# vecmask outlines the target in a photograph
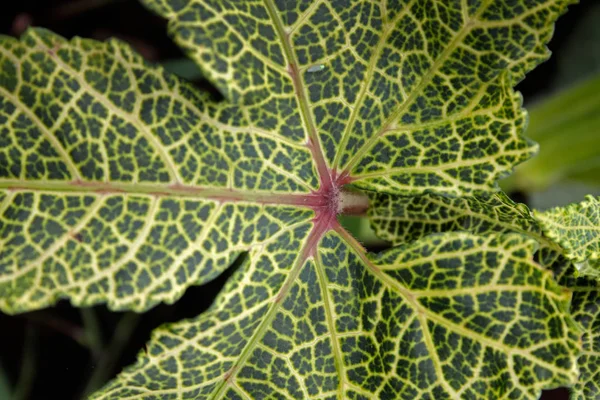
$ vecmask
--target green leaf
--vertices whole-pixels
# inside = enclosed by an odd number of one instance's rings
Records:
[[[250,123],[248,111],[226,104],[217,104],[159,68],[147,64],[126,45],[114,40],[105,44],[77,38],[70,42],[45,30],[31,30],[19,41],[5,37],[0,43],[0,64],[6,78],[0,80],[0,216],[1,259],[0,264],[0,309],[10,313],[49,306],[59,298],[68,297],[74,304],[84,306],[106,301],[112,309],[144,310],[159,302],[174,302],[189,285],[205,283],[220,274],[241,252],[260,245],[266,245],[296,225],[310,220],[315,215],[310,208],[288,206],[319,204],[309,194],[319,186],[308,148],[278,133],[286,129],[282,120],[268,132],[260,121]]]
[[[600,184],[600,155],[597,150],[600,146],[600,73],[574,86],[559,92],[529,107],[529,123],[526,132],[528,137],[539,143],[541,150],[537,156],[517,167],[514,174],[508,179],[500,182],[505,191],[517,189],[529,194],[543,190],[562,182],[582,182],[598,188]]]
[[[573,27],[565,41],[561,46],[560,55],[557,60],[556,73],[553,84],[554,87],[565,87],[578,82],[583,78],[591,77],[596,73],[600,73],[600,53],[597,44],[600,39],[600,27],[597,22],[600,18],[600,5],[590,3],[585,13],[581,13],[578,22]]]
[[[510,67],[516,79],[547,54],[542,44],[549,37],[552,22],[567,2],[544,1],[535,9],[500,10],[495,2],[453,11],[438,3],[433,9],[416,3],[397,9],[358,2],[350,12],[339,4],[314,3],[311,8],[296,11],[268,2],[247,9],[218,11],[211,2],[161,3],[171,17],[171,30],[182,30],[176,38],[194,38],[194,56],[221,90],[235,103],[216,103],[157,67],[150,66],[121,42],[100,43],[76,38],[71,43],[46,31],[31,30],[19,41],[5,37],[0,45],[3,160],[1,166],[3,259],[0,280],[0,309],[13,312],[46,306],[65,296],[78,306],[107,301],[112,309],[144,310],[160,301],[174,302],[188,285],[205,283],[220,273],[241,252],[265,243],[291,225],[312,219],[314,211],[336,199],[343,184],[408,193],[434,190],[449,194],[491,188],[494,179],[532,151],[520,134],[523,112],[513,108],[515,96],[503,71]],[[420,19],[425,29],[401,46],[396,40]],[[323,47],[305,42],[316,34],[327,38],[327,58]],[[390,178],[361,174],[377,164]],[[401,123],[401,133],[389,131],[385,121]],[[451,19],[434,29],[428,21],[440,17]],[[513,43],[516,33],[530,32],[527,40]],[[377,126],[387,131],[366,138]],[[488,36],[494,47],[475,39]],[[311,73],[313,64],[324,65],[325,69]],[[505,21],[489,21],[501,11]],[[256,37],[244,25],[251,19]],[[375,151],[386,159],[374,158],[366,153]],[[358,163],[349,168],[350,154]],[[428,54],[417,50],[427,44]]]
[[[499,193],[461,198],[450,198],[443,196],[428,194],[418,196],[406,197],[383,194],[370,194],[370,202],[369,217],[376,234],[383,239],[395,244],[415,241],[432,233],[436,233],[452,231],[466,231],[481,235],[500,233],[519,232],[534,236],[538,240],[542,239],[541,231],[526,205],[515,203],[503,193]]]
[[[535,240],[540,245],[535,259],[542,265],[550,268],[563,253],[563,249],[555,242],[545,237],[539,224],[525,204],[515,203],[502,192],[498,193],[460,198],[452,198],[430,194],[418,196],[406,197],[383,194],[371,194],[369,214],[372,227],[377,236],[394,244],[410,243],[434,233],[457,231],[464,231],[480,235],[492,235],[506,233],[516,233],[523,234]]]
[[[519,235],[481,237],[464,233],[436,235],[368,258],[358,244],[344,234],[329,233],[321,240],[317,256],[305,261],[292,251],[284,251],[287,263],[268,268],[257,256],[237,272],[210,310],[198,318],[165,326],[155,331],[146,352],[140,354],[137,363],[124,372],[93,399],[124,399],[144,397],[149,387],[165,398],[341,398],[506,398],[537,399],[542,387],[552,387],[567,383],[577,376],[574,358],[567,356],[578,349],[578,331],[565,315],[571,296],[553,281],[551,273],[531,262],[536,243]]]
[[[160,328],[137,364],[98,394],[98,398],[357,398],[374,397],[427,398],[488,397],[537,398],[542,388],[568,384],[576,379],[577,330],[568,314],[568,295],[532,260],[536,242],[521,235],[476,235],[457,233],[427,237],[371,257],[338,222],[338,215],[365,209],[366,195],[347,190],[346,185],[398,195],[421,194],[465,195],[495,190],[495,181],[532,154],[536,147],[521,136],[526,117],[512,86],[546,56],[553,23],[571,0],[454,2],[414,0],[406,3],[361,1],[237,1],[166,0],[144,2],[169,19],[171,33],[228,100],[220,104],[158,67],[147,64],[120,41],[101,43],[76,38],[69,42],[44,30],[31,30],[20,40],[0,38],[0,308],[11,313],[42,307],[66,297],[79,306],[105,302],[113,309],[144,310],[161,301],[174,302],[188,286],[209,282],[245,251],[248,256],[209,312],[193,320]]]
[[[600,350],[600,284],[597,280],[579,277],[575,277],[577,269],[566,258],[561,258],[552,266],[556,277],[560,284],[572,290],[571,313],[583,331],[582,342],[582,351],[578,359],[580,375],[576,384],[571,387],[571,400],[582,400],[595,399],[600,397]]]
[[[587,196],[585,201],[565,207],[559,207],[543,212],[535,212],[535,217],[539,222],[545,234],[550,238],[562,246],[568,259],[573,261],[582,275],[594,276],[600,278],[600,200],[591,196]]]
[[[562,11],[568,1],[542,1],[530,10],[515,4],[513,9],[498,0],[462,6],[458,3],[428,2],[375,3],[367,1],[346,2],[300,1],[295,2],[273,1],[240,2],[222,5],[220,1],[200,1],[142,0],[151,8],[168,19],[171,35],[230,101],[252,106],[269,96],[268,105],[274,108],[294,94],[284,84],[270,85],[269,82],[292,82],[302,100],[300,105],[311,141],[322,148],[326,164],[341,177],[351,176],[356,186],[367,189],[399,193],[417,193],[426,190],[456,194],[491,189],[495,180],[507,174],[514,165],[527,159],[537,148],[520,136],[525,120],[519,97],[510,88],[527,71],[549,55],[544,45],[551,35],[551,23]]]
[[[573,295],[571,311],[576,321],[582,326],[584,333],[582,340],[583,346],[583,350],[581,354],[578,358],[578,363],[580,374],[577,382],[572,389],[572,399],[577,400],[584,400],[598,398],[600,397],[600,382],[599,378],[600,372],[600,331],[598,327],[600,323],[600,289],[597,283],[580,279],[577,286],[573,287]]]

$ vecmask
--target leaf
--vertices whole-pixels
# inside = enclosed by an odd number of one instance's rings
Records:
[[[584,281],[587,286],[578,286],[573,289],[573,297],[571,311],[576,321],[583,327],[584,333],[582,341],[583,345],[583,350],[578,359],[578,364],[580,371],[580,375],[577,382],[572,389],[571,398],[575,400],[584,400],[596,398],[600,397],[600,381],[599,377],[600,371],[600,332],[598,329],[600,318],[600,290],[597,285],[597,282],[593,287],[591,281]]]
[[[453,231],[466,231],[481,235],[500,233],[518,232],[531,235],[538,240],[542,239],[541,231],[526,205],[514,202],[502,192],[493,194],[459,198],[449,198],[444,196],[429,194],[418,196],[404,197],[377,193],[370,195],[370,204],[369,215],[371,223],[377,235],[385,240],[395,244],[399,244],[414,241],[433,233]]]
[[[533,150],[520,135],[522,111],[512,108],[515,96],[503,71],[510,67],[517,78],[547,55],[543,43],[551,33],[551,24],[567,3],[548,1],[533,9],[498,10],[496,2],[469,9],[449,9],[442,4],[424,8],[420,2],[397,9],[361,2],[349,11],[340,4],[315,3],[299,18],[298,12],[270,2],[245,10],[221,10],[222,18],[215,18],[219,2],[156,3],[154,7],[174,14],[171,26],[189,29],[178,38],[193,37],[196,58],[220,89],[237,104],[214,102],[159,68],[148,65],[125,45],[114,40],[104,44],[76,38],[71,43],[46,31],[32,30],[19,41],[4,37],[1,47],[2,83],[0,92],[3,151],[1,168],[3,260],[0,271],[0,308],[11,313],[46,306],[65,296],[78,306],[107,301],[112,309],[144,310],[160,301],[174,302],[188,285],[205,283],[217,275],[241,252],[264,244],[289,226],[315,217],[314,211],[330,205],[322,220],[331,219],[340,186],[349,183],[375,189],[384,178],[363,176],[352,168],[338,169],[352,155],[382,146],[356,136],[392,117],[415,119],[401,123],[419,143],[387,145],[382,155],[394,150],[417,156],[432,172],[410,166],[397,176],[391,159],[379,166],[406,183],[385,182],[386,190],[408,193],[435,190],[450,194],[492,187],[493,180]],[[425,29],[403,44],[398,41],[403,31],[422,18]],[[425,116],[418,105],[441,92],[454,95],[426,106],[435,114]],[[307,44],[305,38],[325,34],[329,54]],[[460,147],[456,155],[469,160],[447,159],[440,151]],[[449,21],[435,29],[427,21],[435,16]],[[346,102],[369,112],[350,115]],[[488,21],[499,11],[509,16],[504,22]],[[448,160],[452,166],[443,180],[437,175]],[[314,63],[326,66],[321,72],[307,72]],[[347,119],[347,134],[333,141]],[[517,34],[526,32],[528,40],[512,43]],[[462,88],[453,91],[441,77]],[[475,41],[478,36],[490,38],[491,43]],[[425,122],[436,131],[413,125]],[[452,29],[451,42],[442,42]],[[468,129],[474,122],[483,129]],[[425,46],[431,54],[416,50]]]
[[[525,121],[519,98],[510,88],[527,71],[548,56],[544,44],[551,35],[551,23],[562,11],[568,1],[542,1],[530,10],[516,5],[510,10],[503,2],[493,1],[461,7],[459,3],[427,1],[400,3],[357,1],[348,6],[348,2],[301,1],[297,2],[273,1],[236,2],[224,5],[219,1],[198,1],[142,0],[151,8],[169,20],[169,29],[176,42],[198,63],[226,97],[237,103],[273,108],[293,96],[284,85],[270,83],[292,81],[300,98],[303,119],[312,122],[307,128],[312,145],[321,145],[326,165],[339,177],[349,178],[360,188],[406,194],[431,190],[453,194],[492,189],[494,180],[506,175],[514,165],[528,158],[537,148],[520,137]]]
[[[217,104],[159,68],[150,66],[121,42],[111,41],[105,44],[77,38],[70,42],[43,30],[30,30],[20,42],[6,37],[0,43],[0,64],[8,79],[0,79],[0,216],[0,310],[13,313],[52,305],[58,298],[69,297],[74,304],[84,306],[106,301],[112,309],[144,310],[159,302],[174,302],[189,285],[208,282],[222,272],[240,253],[252,247],[266,245],[296,225],[310,220],[314,215],[311,209],[292,205],[318,205],[320,200],[309,194],[319,186],[308,148],[277,133],[286,121],[277,122],[277,128],[269,132],[251,123],[245,110],[226,104]]]
[[[511,177],[502,181],[501,185],[505,191],[518,190],[525,192],[529,195],[543,190],[555,188],[557,184],[568,182],[583,182],[597,189],[600,185],[600,156],[597,150],[600,146],[600,72],[574,86],[567,88],[528,107],[529,119],[527,130],[527,136],[539,143],[541,150],[537,156],[518,166]]]
[[[578,359],[578,364],[580,371],[580,375],[575,385],[571,387],[571,400],[580,400],[594,399],[600,396],[600,293],[599,282],[593,279],[575,277],[576,268],[567,260],[563,258],[553,266],[556,275],[560,284],[572,290],[571,311],[572,315],[583,331],[582,342],[583,349]]]
[[[515,203],[500,193],[487,197],[470,197],[458,199],[450,199],[441,196],[427,195],[409,198],[379,194],[371,197],[372,203],[371,213],[373,226],[379,236],[397,243],[417,240],[433,232],[464,230],[487,235],[499,232],[521,232],[535,239],[542,247],[537,257],[543,265],[556,272],[560,284],[570,289],[573,293],[570,309],[574,319],[583,329],[583,351],[578,358],[580,374],[578,380],[571,389],[573,400],[596,399],[600,394],[599,378],[600,374],[600,333],[600,291],[597,280],[574,277],[577,275],[593,274],[597,279],[598,270],[572,267],[571,262],[562,255],[563,251],[543,236],[538,222],[524,205]],[[553,240],[565,239],[565,234],[580,241],[590,235],[584,235],[580,232],[566,231],[557,233]],[[572,221],[563,224],[573,226],[579,223]],[[544,223],[539,212],[535,216]]]
[[[600,38],[600,29],[597,22],[600,17],[600,5],[590,3],[585,13],[580,13],[582,14],[577,23],[570,32],[561,48],[561,56],[557,59],[556,74],[554,79],[553,86],[558,88],[572,85],[582,78],[586,78],[600,72],[600,53],[596,44]]]
[[[585,201],[578,204],[572,204],[566,207],[559,207],[543,212],[535,212],[535,217],[539,222],[545,234],[563,247],[565,251],[565,255],[577,265],[580,273],[584,275],[600,277],[600,201],[592,196],[587,196]]]
[[[569,296],[533,260],[535,242],[520,235],[482,237],[461,233],[429,237],[372,257],[338,224],[338,215],[366,208],[365,195],[346,189],[345,185],[401,195],[430,193],[465,195],[495,190],[495,181],[533,153],[536,147],[521,136],[526,117],[512,86],[546,56],[553,23],[571,1],[538,0],[536,4],[496,1],[328,2],[170,0],[145,3],[170,19],[171,32],[228,100],[221,104],[140,58],[121,42],[68,41],[42,30],[31,30],[20,40],[0,39],[0,185],[3,197],[0,204],[0,308],[11,313],[46,306],[63,297],[80,306],[106,301],[112,309],[144,310],[161,301],[174,302],[189,285],[208,283],[244,251],[249,254],[207,315],[158,330],[140,362],[96,396],[100,398],[237,398],[246,392],[257,398],[336,398],[395,397],[408,398],[505,397],[536,398],[542,388],[568,384],[576,379],[577,330],[567,312]]]
[[[400,244],[414,241],[433,233],[464,231],[480,235],[492,235],[502,233],[518,233],[523,234],[535,240],[540,245],[535,259],[542,265],[550,268],[562,254],[564,250],[555,242],[545,237],[539,224],[525,204],[516,203],[503,193],[498,193],[460,198],[452,198],[430,194],[420,196],[406,197],[383,194],[370,194],[371,205],[369,212],[370,220],[375,233],[380,237],[395,244]]]
[[[157,395],[188,398],[433,398],[438,399],[473,398],[538,398],[541,388],[561,385],[577,376],[574,359],[565,356],[578,348],[578,331],[565,315],[570,295],[553,281],[551,273],[531,262],[534,242],[519,235],[481,237],[464,233],[436,235],[368,258],[354,241],[343,233],[328,233],[320,243],[318,255],[307,261],[281,246],[287,257],[286,268],[266,268],[259,257],[246,264],[232,279],[209,311],[195,319],[165,326],[155,331],[146,352],[139,355],[138,362],[124,372],[94,399],[124,399],[144,397],[149,384]]]

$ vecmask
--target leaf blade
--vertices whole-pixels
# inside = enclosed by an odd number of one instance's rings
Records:
[[[267,328],[248,328],[241,336],[253,338],[251,343],[245,339],[244,359],[232,358],[220,353],[228,350],[229,337],[194,327],[206,325],[208,318],[231,308],[226,299],[234,299],[241,289],[236,283],[257,272],[248,270],[225,290],[210,313],[195,320],[162,328],[155,335],[147,354],[140,354],[137,364],[128,370],[95,398],[101,399],[124,398],[142,393],[153,366],[187,362],[180,373],[194,371],[194,376],[205,376],[206,371],[220,371],[212,376],[222,384],[215,390],[212,379],[194,386],[181,387],[172,379],[168,393],[219,398],[236,395],[245,399],[277,393],[285,398],[311,397],[344,398],[394,395],[403,397],[425,395],[447,398],[475,390],[475,381],[457,372],[447,357],[458,351],[448,343],[457,340],[471,343],[472,354],[465,361],[475,371],[498,371],[502,384],[490,384],[476,393],[501,397],[511,395],[523,398],[537,398],[542,387],[554,386],[573,381],[577,375],[574,355],[577,351],[578,330],[572,322],[552,316],[563,315],[569,303],[569,295],[553,282],[551,275],[531,261],[534,248],[531,241],[519,235],[505,235],[487,239],[463,233],[439,235],[374,256],[370,260],[343,237],[331,232],[323,238],[317,258],[299,263],[298,277],[283,296],[277,289],[272,295],[271,309],[276,308]],[[438,310],[436,300],[441,294],[434,291],[428,294],[428,282],[417,278],[431,269],[431,263],[421,259],[424,252],[439,262],[440,282],[430,281],[431,286],[443,282],[448,271],[456,271],[465,291],[446,294],[444,298],[456,302],[472,289],[479,288],[479,301],[484,302],[484,293],[501,281],[511,286],[515,296],[539,296],[553,306],[533,312],[540,326],[537,345],[525,338],[530,331],[519,332],[517,315],[512,323],[502,323],[486,331],[473,315],[464,314],[472,323],[465,326]],[[472,266],[480,270],[496,271],[488,282],[476,278],[451,260],[480,256],[482,247],[487,248],[490,264],[475,262]],[[207,344],[214,358],[184,357],[184,350],[193,342]],[[543,378],[531,381],[525,377],[533,371],[534,365],[544,371]],[[503,308],[494,301],[486,301],[490,314]],[[550,327],[557,321],[565,324],[558,332]],[[549,354],[572,354],[560,361]],[[318,353],[322,362],[317,365],[309,363]],[[415,274],[413,281],[407,280],[402,271]],[[424,343],[427,329],[434,340]],[[415,349],[407,353],[399,350],[405,345]],[[338,253],[349,262],[340,265]],[[178,338],[179,345],[163,347]],[[507,368],[507,358],[514,358],[514,364]],[[330,340],[337,340],[338,351]],[[529,276],[529,284],[521,279]],[[256,339],[256,332],[264,335]],[[489,315],[482,311],[477,316]]]
[[[230,101],[217,104],[176,79],[148,65],[119,42],[65,41],[44,31],[32,31],[20,42],[4,38],[0,61],[19,79],[0,79],[4,91],[18,95],[0,100],[0,109],[12,123],[25,113],[34,116],[12,130],[72,123],[71,131],[46,132],[47,166],[28,158],[29,168],[21,167],[21,158],[9,153],[1,195],[22,197],[6,200],[0,235],[10,244],[5,286],[0,306],[15,311],[18,296],[26,296],[25,307],[37,307],[68,295],[76,302],[109,301],[111,306],[142,310],[160,301],[173,301],[187,285],[206,282],[225,268],[236,255],[247,250],[251,256],[207,315],[157,331],[147,356],[97,396],[131,397],[174,396],[211,398],[280,395],[288,398],[425,394],[437,398],[453,398],[465,391],[476,395],[479,374],[489,366],[494,380],[484,382],[486,395],[535,398],[543,387],[570,382],[575,376],[576,330],[566,311],[567,295],[532,261],[534,242],[519,235],[481,237],[462,233],[427,237],[383,255],[370,257],[337,223],[342,186],[352,182],[356,187],[403,194],[431,191],[452,195],[493,190],[492,182],[533,151],[534,146],[519,135],[525,118],[512,85],[544,55],[552,23],[570,1],[540,0],[531,8],[491,0],[483,3],[412,2],[394,7],[384,2],[326,2],[145,0],[152,8],[169,16],[172,31]],[[98,239],[104,253],[91,252],[90,258],[121,252],[125,257],[107,263],[120,290],[77,288],[69,293],[71,274],[82,274],[79,259],[61,266],[56,257],[76,257],[75,249],[93,248]],[[392,61],[411,44],[394,41],[381,29],[393,19],[401,29],[428,38],[427,56],[413,52],[407,62],[415,71],[388,75],[368,66],[375,60]],[[436,75],[456,51],[460,62],[470,62],[467,50],[453,48],[463,38],[483,53],[472,81],[456,81],[448,100],[443,95],[449,85]],[[491,18],[495,12],[507,21],[486,21],[493,43],[500,45],[525,26],[533,33],[498,56],[468,25],[472,15]],[[80,203],[90,197],[98,212],[71,217],[72,227],[59,224],[52,206],[40,207],[42,196],[52,204],[72,195]],[[46,286],[33,282],[16,285],[11,276],[27,259],[19,241],[54,259],[54,265],[27,265]],[[476,347],[466,373],[451,369],[443,337]],[[94,116],[104,120],[91,129],[74,116],[70,122],[63,112],[80,105],[68,90],[83,91]],[[385,151],[401,153],[370,161],[379,131],[398,118],[404,126],[385,133],[408,151],[408,156],[390,142],[383,145]],[[113,249],[130,226],[119,214],[119,203],[133,202],[142,215],[129,216],[139,233],[125,250]],[[485,291],[520,299],[527,315],[502,312],[520,303],[494,301],[481,297]],[[82,127],[84,146],[106,131],[112,132],[93,153],[71,138]],[[407,278],[406,271],[416,276],[433,267],[433,288]],[[102,161],[109,150],[120,166],[85,164],[90,154]],[[497,311],[490,317],[461,303],[469,300]],[[156,274],[157,293],[143,292],[148,280],[141,275]],[[409,360],[384,347],[391,344],[408,349]],[[439,308],[440,299],[450,303],[454,315],[444,314]],[[79,294],[105,290],[97,299],[80,299]],[[196,252],[206,260],[207,271],[198,272]],[[92,230],[83,237],[70,229],[81,225]],[[459,32],[450,42],[438,41],[448,31]],[[138,142],[122,149],[114,145],[133,138]],[[405,86],[415,89],[398,101],[397,95]],[[481,280],[468,275],[471,268],[483,272]],[[533,331],[539,336],[537,345],[525,336]],[[9,130],[2,139],[23,139]],[[176,253],[175,262],[162,254],[165,250]],[[390,40],[388,48],[369,45]],[[343,123],[349,116],[353,123],[346,131]],[[515,13],[527,19],[514,24]],[[549,309],[537,309],[532,303],[548,305]],[[193,272],[182,267],[189,259]],[[413,18],[421,29],[411,29]],[[386,341],[376,349],[379,336]]]
[[[566,257],[578,265],[581,274],[598,277],[600,265],[600,200],[590,195],[582,202],[569,205],[565,207],[558,207],[542,212],[537,211],[533,214],[539,222],[545,234],[563,247]]]
[[[581,338],[582,350],[577,360],[580,371],[580,375],[577,381],[570,389],[570,399],[575,400],[582,400],[596,397],[600,392],[600,388],[596,379],[600,365],[600,355],[598,351],[600,340],[596,327],[599,316],[599,301],[600,290],[597,280],[577,276],[577,268],[566,257],[561,257],[550,266],[555,275],[558,282],[572,292],[571,313],[575,321],[580,327],[583,334]]]
[[[298,98],[307,98],[310,110],[303,111],[312,142],[336,176],[352,181],[361,188],[414,195],[429,189],[454,195],[494,189],[493,181],[507,175],[513,166],[530,157],[537,148],[521,137],[525,121],[520,98],[510,89],[525,73],[547,57],[545,45],[551,34],[551,24],[572,1],[540,1],[531,7],[511,7],[492,1],[464,9],[458,4],[411,2],[394,5],[370,2],[285,2],[261,1],[223,5],[208,1],[144,0],[144,4],[169,20],[169,30],[175,40],[200,67],[206,69],[212,80],[230,100],[252,106],[257,101],[273,102],[276,97],[291,97],[281,82],[302,81],[301,91],[295,83]],[[408,163],[399,150],[395,153],[384,139],[378,141],[376,131],[391,135],[395,129],[397,134],[390,140],[403,142],[404,151],[412,154]],[[456,76],[455,87],[447,86],[437,72],[452,68],[452,64],[469,66]],[[402,57],[402,46],[427,46],[437,64],[414,48],[404,50],[408,61],[396,61]],[[445,132],[443,140],[435,140],[433,130],[418,131],[421,121],[427,126],[431,122]],[[498,48],[482,46],[484,55],[477,53],[480,37],[488,37]],[[449,113],[442,116],[436,95],[448,104],[456,100]],[[421,110],[428,92],[427,108],[435,114],[419,116],[409,109]],[[516,44],[509,35],[510,29],[529,38]],[[469,83],[459,83],[462,73],[480,76]],[[268,15],[277,23],[277,33],[265,26]],[[457,45],[464,41],[473,46],[474,56]],[[457,99],[444,99],[443,91],[457,91]],[[240,84],[224,78],[233,74],[244,78]],[[444,20],[436,32],[427,21]],[[208,18],[208,24],[188,23],[194,19]],[[247,22],[253,19],[261,22],[250,29]],[[480,113],[479,120],[467,117],[470,112]],[[479,137],[467,134],[467,130],[480,130]],[[465,142],[464,149],[450,150],[460,142]],[[384,159],[374,153],[386,147]],[[445,42],[443,31],[457,43]],[[407,112],[397,111],[399,122],[392,111],[396,106]],[[265,90],[271,80],[277,91]],[[492,21],[495,12],[506,20]],[[226,37],[234,37],[233,44],[226,43]],[[408,68],[404,75],[397,72],[402,68]],[[412,38],[402,43],[401,36]],[[502,73],[510,68],[512,76]],[[399,93],[411,93],[398,99]],[[388,167],[398,162],[396,170]],[[389,131],[392,119],[396,125]]]
[[[7,128],[0,133],[2,143],[0,171],[0,232],[3,258],[0,279],[0,308],[10,313],[48,306],[65,296],[78,306],[107,302],[112,309],[145,310],[160,301],[174,302],[189,285],[208,282],[225,269],[240,252],[268,242],[277,233],[313,216],[310,207],[321,201],[311,196],[318,185],[309,150],[292,138],[257,125],[239,107],[215,103],[158,67],[152,67],[118,40],[101,43],[76,38],[70,41],[38,28],[25,34],[20,41],[8,37],[0,41],[0,63],[15,72],[11,79],[0,81],[0,117]],[[274,203],[295,208],[267,206]]]
[[[452,231],[466,231],[480,235],[515,232],[529,235],[542,242],[544,241],[541,231],[527,206],[514,202],[502,192],[493,194],[460,198],[451,198],[430,194],[419,196],[405,197],[382,194],[371,194],[369,214],[372,226],[378,236],[395,244],[411,242],[431,234]]]

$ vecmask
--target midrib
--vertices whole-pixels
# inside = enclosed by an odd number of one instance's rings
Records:
[[[44,181],[0,180],[0,190],[6,190],[12,192],[23,191],[46,192],[54,192],[58,194],[87,194],[91,195],[104,194],[119,194],[144,195],[212,200],[219,202],[245,202],[278,205],[291,205],[310,208],[321,207],[326,203],[325,199],[321,196],[309,193],[303,194],[282,193],[263,191],[254,191],[220,188],[214,188],[188,185],[165,183],[133,183],[68,181]]]
[[[294,87],[295,95],[299,105],[300,111],[309,139],[309,148],[313,156],[313,162],[319,174],[321,183],[331,187],[332,179],[327,162],[324,155],[315,122],[310,111],[311,107],[306,95],[301,77],[298,70],[299,65],[297,60],[288,35],[285,30],[284,24],[279,16],[275,5],[272,0],[263,0],[266,9],[273,24],[284,53],[289,63],[288,67],[288,71]]]
[[[315,223],[306,237],[303,245],[299,250],[299,255],[295,260],[286,278],[281,285],[276,296],[267,301],[271,303],[254,332],[248,340],[237,359],[233,364],[226,377],[219,382],[208,399],[213,400],[223,399],[228,387],[228,381],[235,381],[237,378],[237,374],[251,356],[256,347],[270,327],[285,298],[289,293],[292,286],[295,282],[306,263],[309,257],[311,246],[315,245],[315,236],[322,234],[320,231],[319,224]]]

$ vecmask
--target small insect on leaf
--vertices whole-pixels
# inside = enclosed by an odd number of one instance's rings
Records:
[[[310,66],[307,70],[307,72],[311,73],[316,72],[322,71],[325,67],[325,65],[323,64],[315,64],[317,65]]]

